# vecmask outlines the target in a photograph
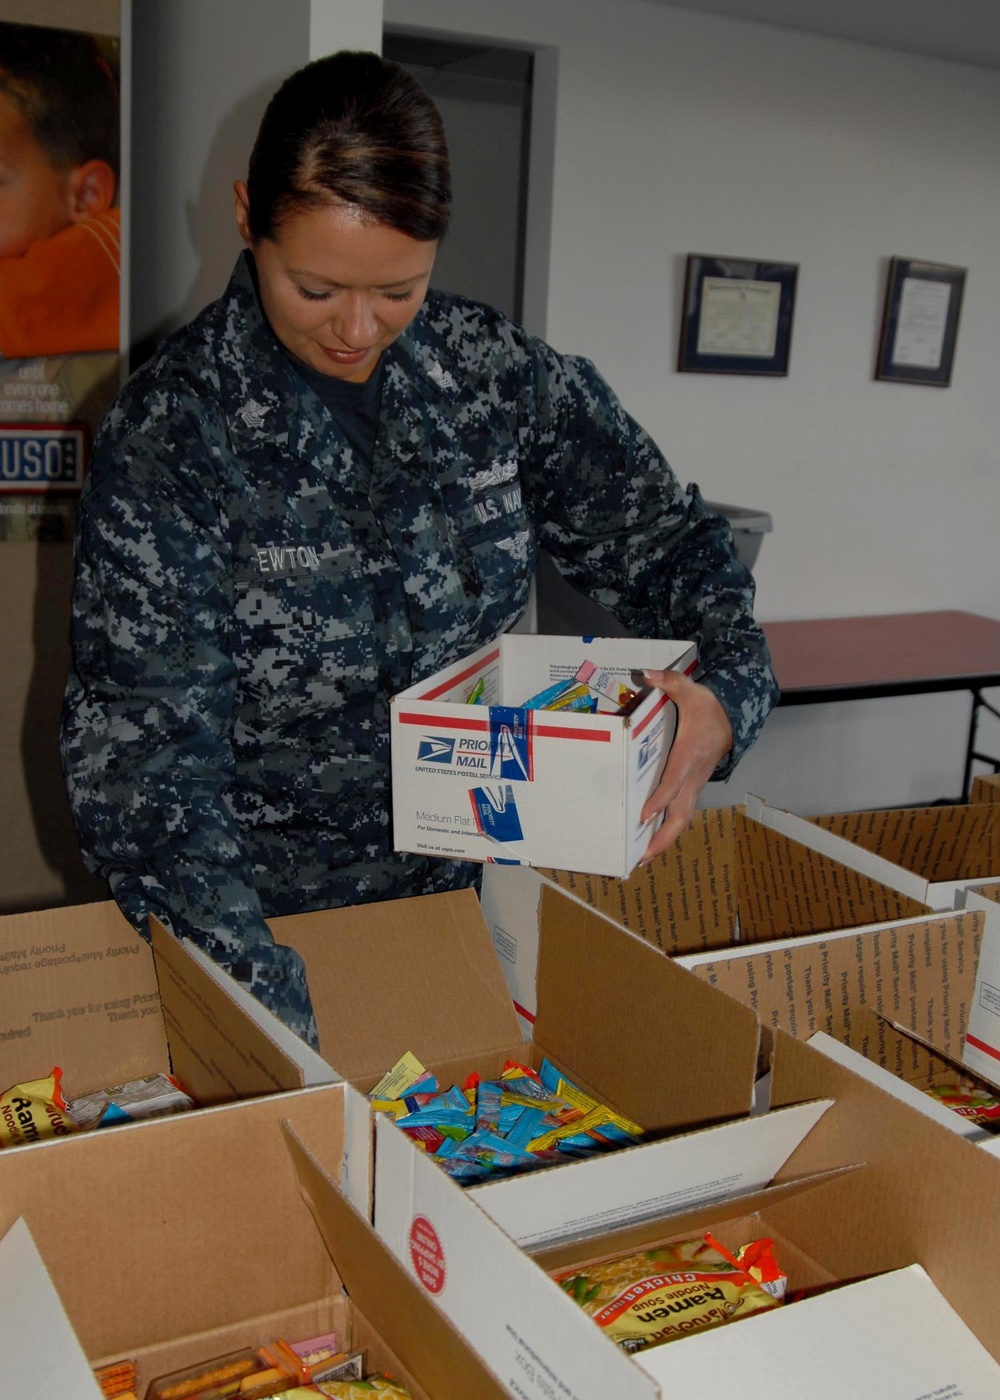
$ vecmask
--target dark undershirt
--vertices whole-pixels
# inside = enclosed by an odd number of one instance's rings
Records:
[[[316,370],[286,350],[286,355],[297,374],[314,392],[334,418],[360,463],[370,470],[373,461],[379,418],[384,372],[384,357],[380,356],[372,373],[366,381],[360,383],[336,378]]]
[[[366,476],[370,475],[378,429],[384,370],[384,358],[381,354],[368,380],[361,383],[340,379],[320,372],[298,358],[274,336],[275,341],[301,379],[310,387],[331,414],[353,450],[358,463],[364,467]],[[260,298],[256,265],[252,254],[247,253],[248,263],[262,315],[267,320]]]

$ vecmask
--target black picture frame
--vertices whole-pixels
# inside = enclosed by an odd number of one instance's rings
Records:
[[[772,376],[787,376],[799,265],[794,263],[690,253],[687,258],[677,367],[679,371]]]
[[[945,387],[950,386],[967,268],[893,256],[890,261],[875,370],[875,379]]]

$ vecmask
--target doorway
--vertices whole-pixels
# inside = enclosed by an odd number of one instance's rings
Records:
[[[382,54],[409,70],[436,103],[444,121],[452,163],[453,210],[450,228],[438,252],[431,284],[440,289],[459,293],[492,305],[516,322],[523,323],[529,150],[530,146],[534,59],[532,50],[500,47],[471,40],[385,29]]]

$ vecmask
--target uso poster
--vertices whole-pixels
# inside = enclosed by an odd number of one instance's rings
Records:
[[[93,435],[120,384],[120,57],[118,36],[41,25],[0,22],[0,541],[66,542],[72,539],[79,492]]]

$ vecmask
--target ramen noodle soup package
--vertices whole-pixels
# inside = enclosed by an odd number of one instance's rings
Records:
[[[980,1127],[993,1133],[1000,1133],[1000,1100],[987,1090],[968,1087],[956,1083],[928,1088],[925,1092],[963,1117],[975,1123]]]
[[[67,1105],[61,1088],[62,1070],[56,1066],[47,1078],[17,1084],[0,1094],[0,1148],[24,1145],[44,1139],[65,1135],[76,1130],[77,1126],[67,1113]]]
[[[583,1269],[556,1274],[556,1280],[619,1346],[631,1353],[776,1306],[779,1301],[740,1266],[739,1262],[702,1238],[586,1265]]]

